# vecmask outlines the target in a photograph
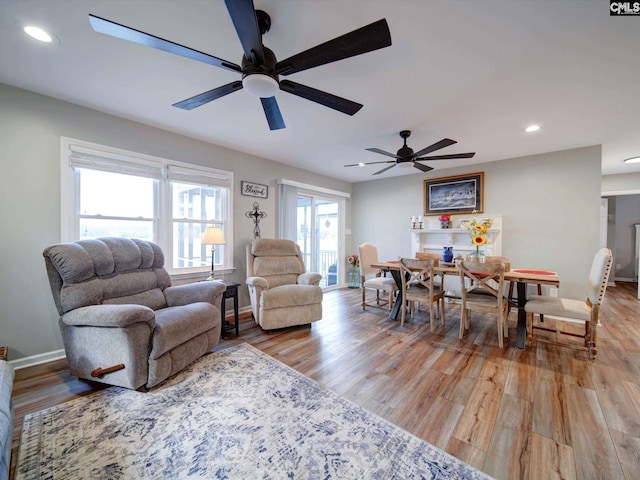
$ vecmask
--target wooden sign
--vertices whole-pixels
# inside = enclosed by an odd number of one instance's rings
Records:
[[[268,198],[268,186],[266,185],[259,184],[245,181],[241,181],[241,194],[247,196],[259,197],[264,199]]]

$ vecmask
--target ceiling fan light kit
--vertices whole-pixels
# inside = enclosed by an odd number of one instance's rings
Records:
[[[279,85],[277,80],[268,75],[262,74],[252,74],[244,77],[242,81],[243,88],[250,94],[256,97],[263,98],[269,98],[275,96],[275,95],[279,89]]]
[[[271,130],[286,128],[275,95],[278,89],[352,116],[361,109],[362,105],[344,98],[287,80],[279,80],[280,75],[288,75],[390,46],[391,38],[387,22],[382,19],[277,62],[276,55],[262,44],[262,35],[269,31],[272,18],[265,12],[254,8],[253,0],[225,0],[225,4],[241,44],[244,54],[240,65],[216,57],[106,19],[90,14],[89,18],[92,28],[97,32],[168,52],[241,74],[243,80],[229,83],[173,104],[174,107],[189,110],[199,107],[243,88],[252,95],[260,98],[267,121]]]

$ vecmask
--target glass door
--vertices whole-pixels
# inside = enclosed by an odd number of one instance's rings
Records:
[[[317,195],[298,193],[297,200],[297,223],[296,227],[297,243],[300,246],[307,271],[320,273],[323,277],[320,284],[323,288],[338,285],[338,270],[341,266],[339,261],[340,205],[338,201]]]

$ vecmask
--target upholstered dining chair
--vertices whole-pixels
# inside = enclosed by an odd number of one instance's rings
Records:
[[[461,314],[459,338],[463,339],[464,333],[469,327],[469,318],[472,310],[495,313],[497,321],[498,342],[500,349],[504,348],[503,337],[508,337],[508,327],[507,318],[508,300],[504,294],[504,277],[505,267],[504,263],[477,263],[461,261],[457,264],[461,281]]]
[[[358,253],[360,261],[362,300],[361,304],[364,311],[367,306],[384,309],[390,311],[393,305],[393,297],[398,288],[394,278],[382,276],[379,269],[371,266],[373,264],[378,263],[378,257],[377,248],[373,243],[365,242],[358,247]],[[367,303],[367,290],[375,290],[375,303]],[[388,292],[388,300],[382,300],[380,296],[380,292]]]
[[[444,292],[440,286],[436,286],[434,279],[434,259],[416,259],[402,258],[399,262],[403,296],[404,300],[402,307],[401,326],[403,326],[405,321],[407,306],[408,302],[411,309],[411,319],[415,317],[416,303],[428,303],[430,310],[430,326],[431,332],[434,332],[435,309],[440,318],[442,326],[445,326],[444,297]]]
[[[594,256],[587,282],[586,301],[536,295],[530,296],[525,305],[527,315],[527,337],[530,344],[535,345],[536,341],[573,348],[588,350],[590,360],[597,357],[597,328],[599,320],[599,310],[604,298],[612,264],[612,251],[607,248],[601,248]],[[537,329],[577,337],[584,339],[584,346],[542,338],[536,338],[533,332]],[[554,320],[556,324],[554,329],[534,323],[533,314],[543,314],[548,318]],[[584,334],[560,330],[562,322],[578,323],[584,325]]]

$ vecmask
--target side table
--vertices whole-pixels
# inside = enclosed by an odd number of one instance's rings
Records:
[[[226,290],[223,295],[221,303],[222,323],[221,334],[221,338],[224,338],[225,332],[234,330],[237,337],[239,334],[239,323],[238,300],[238,291],[239,283],[223,280],[216,280],[221,282],[226,286]],[[226,299],[230,298],[234,300],[234,323],[227,322],[225,318],[226,308]]]

